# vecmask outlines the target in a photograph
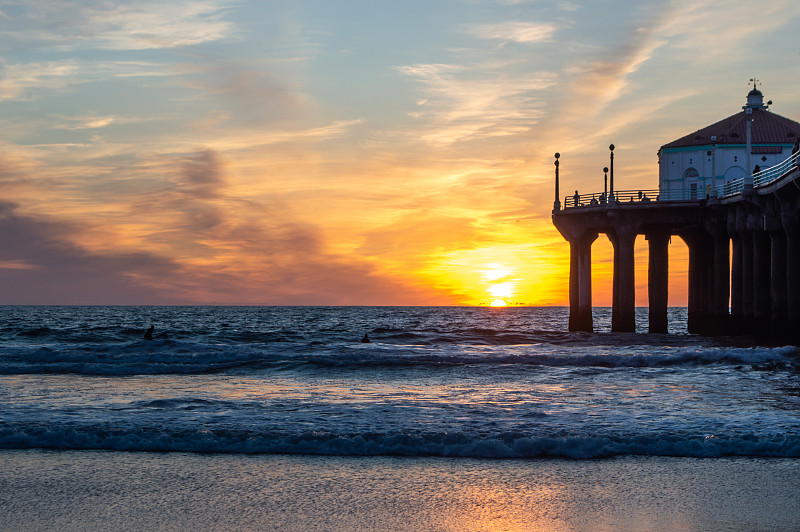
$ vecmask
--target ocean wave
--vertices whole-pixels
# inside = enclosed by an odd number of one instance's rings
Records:
[[[760,370],[793,370],[800,366],[800,350],[794,347],[772,348],[653,348],[649,346],[625,346],[585,349],[544,344],[508,346],[437,346],[389,344],[339,345],[330,346],[314,343],[285,343],[268,347],[243,345],[205,344],[168,340],[130,342],[125,344],[92,344],[69,346],[1,348],[0,353],[0,374],[72,374],[116,376],[162,374],[202,374],[228,371],[317,368],[391,368],[414,367],[445,368],[455,366],[494,366],[624,368],[647,368],[719,365],[739,366]]]
[[[323,353],[304,359],[307,364],[334,366],[452,366],[481,365],[510,365],[564,367],[630,368],[710,365],[714,364],[752,366],[763,369],[793,369],[798,361],[799,349],[794,347],[770,348],[663,349],[652,351],[640,346],[626,346],[617,350],[579,349],[552,349],[548,346],[517,346],[516,352],[509,353],[506,348],[476,350],[464,349],[438,350],[409,345],[406,351],[394,349],[366,350],[343,348],[335,353]]]
[[[95,344],[30,348],[21,347],[5,348],[0,352],[0,374],[75,374],[112,376],[170,374],[201,374],[219,372],[250,365],[267,363],[281,360],[280,354],[245,347],[199,344],[169,340],[131,342],[126,344]]]
[[[765,435],[746,434],[730,435],[679,435],[671,434],[625,437],[606,436],[586,437],[552,436],[537,437],[516,433],[478,436],[461,433],[394,433],[338,434],[320,431],[311,431],[295,434],[225,429],[172,430],[156,429],[131,429],[92,427],[7,427],[0,427],[0,449],[29,449],[85,450],[94,449],[126,451],[255,454],[287,454],[353,456],[427,456],[505,459],[554,457],[576,459],[594,459],[630,455],[711,458],[729,456],[800,458],[800,436],[783,434]]]

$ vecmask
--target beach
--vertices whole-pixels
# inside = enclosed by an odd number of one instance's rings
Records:
[[[732,458],[711,459],[627,456],[601,460],[536,459],[528,460],[495,460],[406,457],[354,457],[69,451],[7,450],[0,453],[0,528],[7,531],[62,530],[387,530],[400,531],[425,530],[458,531],[477,530],[537,531],[582,530],[765,531],[796,530],[800,519],[800,459]]]

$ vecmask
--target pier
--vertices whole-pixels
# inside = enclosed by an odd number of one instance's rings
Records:
[[[668,244],[673,235],[683,239],[689,249],[688,302],[688,331],[702,335],[749,334],[770,341],[800,343],[800,174],[797,151],[793,153],[779,164],[735,182],[712,188],[701,199],[694,191],[673,192],[656,190],[618,191],[613,190],[613,165],[611,171],[611,188],[600,193],[566,196],[562,204],[559,195],[559,154],[556,154],[556,195],[552,217],[554,225],[570,245],[569,331],[592,331],[591,248],[600,233],[606,234],[613,246],[612,331],[634,332],[634,243],[637,235],[645,235],[649,250],[648,273],[649,332],[667,333]]]

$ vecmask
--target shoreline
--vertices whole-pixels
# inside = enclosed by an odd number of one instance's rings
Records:
[[[347,457],[284,455],[250,455],[84,451],[5,450],[0,452],[0,529],[11,531],[58,529],[172,530],[179,529],[216,530],[472,530],[787,530],[800,522],[800,459],[731,457],[723,458],[690,458],[623,456],[601,460],[535,459],[486,459],[419,457]]]

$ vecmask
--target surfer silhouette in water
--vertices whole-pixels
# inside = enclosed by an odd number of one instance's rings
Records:
[[[144,333],[143,338],[147,340],[153,340],[154,338],[159,339],[168,339],[169,337],[168,332],[163,332],[154,337],[154,325],[151,325],[149,329]]]
[[[361,343],[371,343],[371,341],[367,334],[366,333],[362,339],[361,338]]]

